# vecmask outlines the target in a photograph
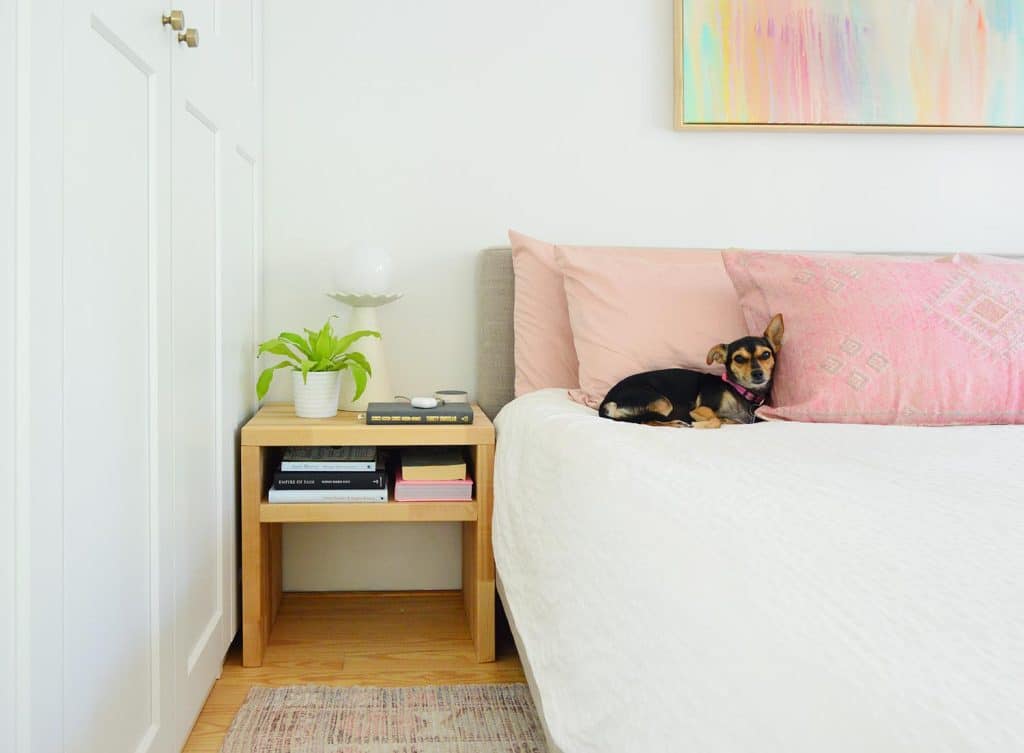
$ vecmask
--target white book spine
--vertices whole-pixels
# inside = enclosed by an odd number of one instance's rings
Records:
[[[305,471],[328,472],[371,472],[377,470],[377,465],[376,461],[366,462],[328,462],[306,461],[282,461],[281,466],[282,471],[298,472]]]
[[[387,503],[387,489],[375,490],[283,490],[270,488],[267,500],[271,503]]]

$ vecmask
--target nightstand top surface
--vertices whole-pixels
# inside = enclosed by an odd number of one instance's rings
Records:
[[[336,416],[322,419],[297,418],[292,403],[267,403],[242,427],[240,444],[250,446],[329,446],[356,445],[379,446],[414,445],[486,445],[496,443],[493,424],[479,406],[474,403],[474,423],[470,425],[406,425],[388,426],[366,425],[364,413],[339,411]]]

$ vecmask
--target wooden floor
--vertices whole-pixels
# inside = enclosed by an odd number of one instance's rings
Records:
[[[308,684],[392,686],[526,681],[507,626],[499,619],[497,634],[497,662],[477,664],[460,592],[415,592],[411,593],[285,594],[262,668],[242,668],[238,641],[229,653],[222,677],[216,682],[184,749],[185,753],[216,753],[233,718],[251,686]]]

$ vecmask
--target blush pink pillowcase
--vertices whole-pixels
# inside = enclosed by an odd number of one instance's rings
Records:
[[[679,367],[714,373],[717,367],[708,367],[705,356],[714,345],[747,335],[737,295],[724,268],[720,251],[576,247],[556,246],[556,256],[562,271],[575,349],[579,362],[579,388],[570,392],[572,399],[596,408],[612,386],[626,376],[648,370]]]
[[[785,315],[785,337],[773,383],[771,406],[758,411],[763,417],[813,422],[920,425],[993,424],[1024,424],[1024,265],[957,255],[951,263],[912,262],[855,257],[807,256],[732,251],[723,253],[725,266],[736,287],[748,325],[754,328],[775,312]]]
[[[578,362],[573,343],[561,270],[556,262],[554,245],[540,241],[514,231],[509,231],[515,280],[514,297],[514,352],[515,370],[514,391],[516,397],[543,388],[554,387],[575,388],[578,384]]]

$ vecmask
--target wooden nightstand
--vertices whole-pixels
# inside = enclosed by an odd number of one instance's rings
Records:
[[[327,419],[297,419],[290,404],[267,404],[241,429],[242,500],[241,505],[242,548],[243,666],[260,666],[280,602],[282,590],[281,530],[283,523],[416,522],[461,521],[463,525],[463,598],[478,662],[494,661],[495,573],[491,541],[491,526],[495,432],[493,425],[479,407],[474,405],[474,424],[466,426],[367,426],[357,413],[342,413]],[[278,447],[299,446],[336,446],[353,445],[382,446],[448,445],[469,447],[473,471],[475,500],[471,502],[356,504],[268,504],[267,496]]]

